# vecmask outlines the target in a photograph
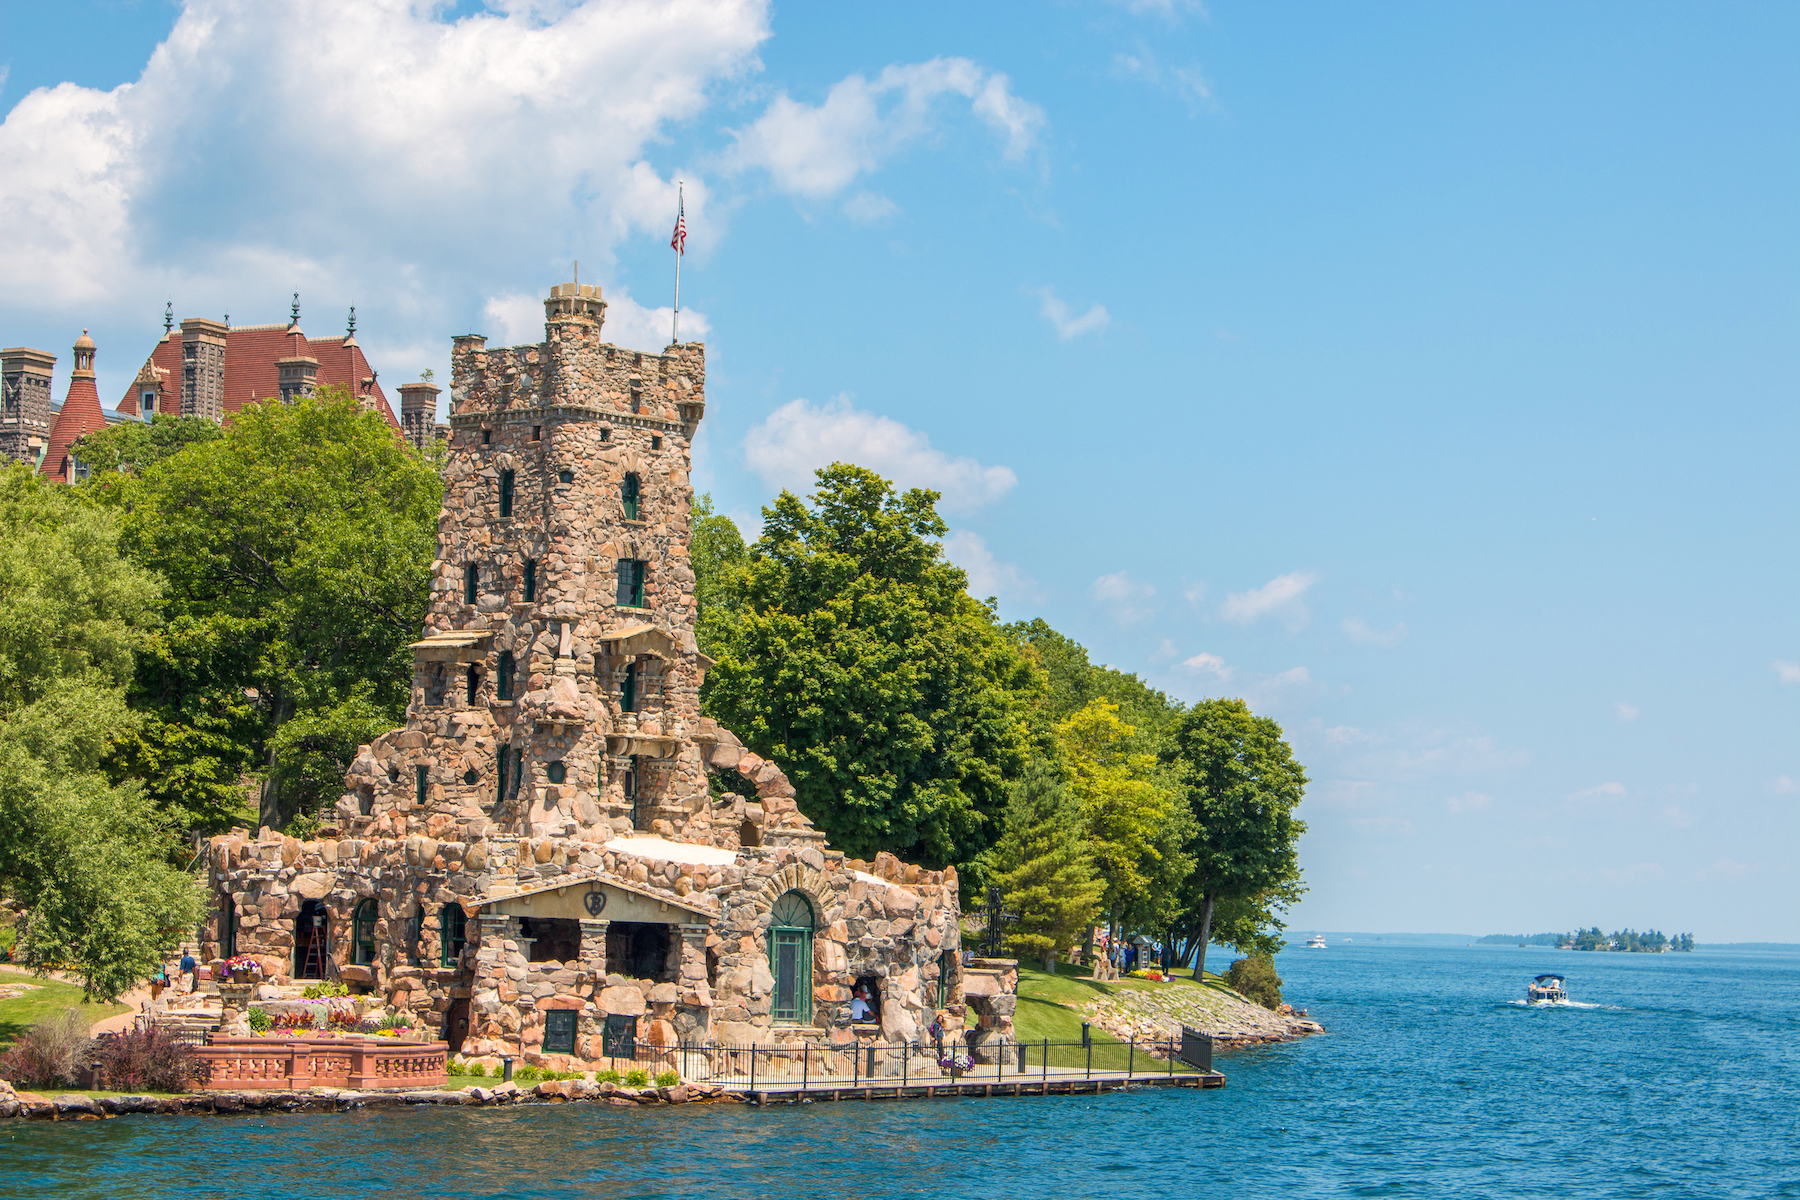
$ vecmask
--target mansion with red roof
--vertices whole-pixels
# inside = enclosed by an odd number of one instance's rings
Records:
[[[77,438],[123,421],[150,421],[155,415],[196,416],[222,422],[248,404],[277,399],[285,403],[330,385],[348,389],[364,406],[378,412],[419,450],[449,431],[436,422],[437,386],[423,382],[402,385],[399,420],[355,336],[354,308],[345,335],[313,339],[301,329],[297,297],[288,323],[232,327],[225,322],[201,318],[184,319],[179,326],[165,313],[165,332],[114,409],[103,411],[94,374],[95,345],[85,330],[73,349],[75,363],[66,397],[59,406],[51,400],[51,375],[56,356],[23,346],[0,350],[0,458],[30,465],[52,481],[67,483],[86,477],[86,467],[68,452]]]

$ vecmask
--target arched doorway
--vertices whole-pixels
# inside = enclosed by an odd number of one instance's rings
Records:
[[[470,1002],[467,998],[457,1000],[449,1007],[445,1016],[442,1034],[449,1047],[451,1053],[459,1053],[469,1032],[470,1014]]]
[[[327,977],[327,967],[330,961],[329,932],[329,914],[323,902],[314,898],[303,902],[295,919],[294,938],[294,979],[323,979]]]
[[[778,1024],[810,1024],[812,1019],[813,936],[815,913],[810,900],[798,890],[791,890],[779,896],[772,907],[768,941],[770,969],[775,982],[772,1004],[772,1018]]]

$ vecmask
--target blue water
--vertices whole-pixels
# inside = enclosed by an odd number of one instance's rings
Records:
[[[934,1197],[1226,1196],[1685,1197],[1800,1196],[1800,954],[1712,952],[1656,956],[1511,949],[1355,945],[1286,952],[1278,962],[1290,998],[1329,1026],[1324,1037],[1219,1056],[1230,1083],[1224,1091],[1144,1090],[1098,1097],[634,1110],[571,1105],[500,1110],[411,1109],[360,1114],[210,1118],[127,1117],[102,1123],[7,1123],[0,1131],[0,1194],[21,1196],[442,1197]],[[1567,971],[1571,998],[1596,1007],[1528,1008],[1512,1003],[1533,973]]]

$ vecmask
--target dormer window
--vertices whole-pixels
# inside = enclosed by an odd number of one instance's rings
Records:
[[[621,495],[625,520],[639,520],[640,483],[638,475],[634,473],[626,473],[621,488]]]

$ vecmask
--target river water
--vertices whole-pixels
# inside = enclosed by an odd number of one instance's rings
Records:
[[[1416,947],[1356,944],[1285,952],[1277,962],[1289,996],[1330,1031],[1302,1042],[1219,1055],[1230,1084],[1222,1091],[1146,1089],[1094,1097],[633,1110],[577,1105],[498,1110],[416,1108],[372,1113],[218,1118],[127,1117],[99,1123],[6,1123],[0,1130],[0,1194],[13,1196],[448,1197],[974,1197],[1215,1196],[1696,1197],[1800,1196],[1800,955],[1775,953],[1602,954],[1505,947]],[[1567,971],[1572,1005],[1545,1010],[1516,1004],[1532,974]]]

